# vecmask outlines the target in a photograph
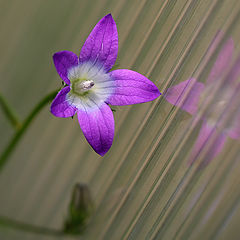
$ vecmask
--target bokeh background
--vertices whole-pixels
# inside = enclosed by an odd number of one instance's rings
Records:
[[[76,182],[85,183],[89,186],[95,206],[95,211],[84,234],[75,239],[222,239],[239,240],[240,199],[239,180],[240,167],[239,142],[229,138],[222,152],[205,169],[197,170],[197,163],[191,167],[187,164],[192,145],[199,131],[200,123],[191,129],[192,117],[188,114],[160,97],[157,101],[131,106],[116,107],[114,114],[116,131],[112,148],[103,158],[98,156],[87,143],[82,133],[76,118],[62,119],[54,117],[49,110],[49,104],[44,108],[33,122],[0,173],[0,215],[24,222],[56,229],[60,229],[66,216],[73,186]],[[135,70],[151,79],[159,88],[162,93],[169,87],[194,76],[204,82],[219,48],[208,62],[203,63],[209,45],[219,29],[225,32],[225,40],[231,35],[235,43],[235,58],[239,51],[240,29],[240,0],[67,0],[0,0],[0,69],[1,93],[9,102],[21,119],[25,118],[31,110],[45,95],[61,86],[61,80],[53,66],[52,56],[56,51],[69,50],[78,54],[84,42],[94,25],[106,14],[111,13],[117,24],[119,36],[119,53],[117,63],[119,67]],[[29,239],[60,239],[56,237],[22,232],[0,226],[0,240]],[[0,110],[0,150],[2,151],[14,134],[14,130]],[[61,239],[73,239],[64,235]]]

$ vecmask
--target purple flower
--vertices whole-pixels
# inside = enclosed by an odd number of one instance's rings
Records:
[[[223,120],[219,121],[221,114],[226,107],[234,93],[235,89],[240,87],[236,82],[237,77],[240,75],[240,57],[233,66],[227,75],[224,84],[224,88],[221,89],[220,97],[216,98],[209,111],[204,114],[204,116],[201,116],[202,122],[202,126],[190,156],[190,164],[192,164],[201,150],[205,145],[208,140],[213,135],[217,136],[212,144],[208,155],[208,159],[205,159],[203,164],[205,164],[212,160],[216,155],[220,153],[228,136],[234,139],[240,139],[240,111],[238,109],[232,122],[222,130],[220,131]],[[211,70],[206,82],[206,85],[193,78],[191,78],[176,85],[168,89],[164,96],[167,101],[174,105],[179,107],[190,114],[198,117],[198,110],[201,105],[203,100],[211,97],[211,94],[218,81],[230,67],[234,49],[234,43],[231,37],[229,38],[224,45],[221,50]],[[213,42],[208,52],[210,52],[222,34],[221,31]]]
[[[117,57],[118,47],[118,36],[116,24],[110,13],[101,19],[94,28],[83,45],[79,57],[74,53],[67,51],[58,52],[53,55],[53,59],[57,72],[67,85],[58,93],[51,106],[51,111],[54,116],[64,118],[71,117],[77,112],[79,124],[88,142],[97,153],[103,156],[111,147],[114,135],[114,121],[113,114],[108,104],[115,105],[127,105],[147,102],[153,100],[158,97],[160,93],[157,87],[152,82],[142,75],[133,71],[125,69],[116,70],[109,72],[115,63]]]

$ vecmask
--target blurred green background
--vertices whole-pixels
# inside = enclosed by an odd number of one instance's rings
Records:
[[[95,212],[86,231],[81,239],[224,239],[238,240],[240,233],[238,225],[240,215],[239,202],[239,142],[229,139],[222,153],[205,169],[199,172],[188,168],[187,157],[200,126],[192,130],[191,136],[184,146],[179,145],[191,123],[191,116],[170,104],[161,97],[157,101],[132,106],[116,107],[115,118],[115,136],[112,148],[103,158],[98,156],[87,143],[82,133],[76,118],[63,119],[54,117],[49,111],[49,105],[45,107],[31,125],[0,174],[0,215],[28,223],[58,229],[62,227],[67,211],[73,186],[77,182],[88,184],[95,204]],[[117,62],[120,68],[132,69],[146,76],[156,84],[162,93],[168,87],[185,80],[192,76],[201,76],[201,82],[209,71],[212,60],[203,68],[201,64],[208,47],[217,31],[221,28],[227,35],[233,37],[236,47],[236,56],[239,51],[240,29],[239,15],[240,5],[239,0],[64,0],[0,0],[0,63],[1,93],[9,102],[21,119],[24,119],[34,106],[48,93],[61,86],[61,80],[53,66],[52,56],[56,51],[69,50],[78,54],[84,42],[94,25],[106,14],[111,13],[117,24],[119,36],[119,53]],[[54,237],[37,235],[0,227],[0,240],[25,239],[55,239]],[[0,149],[2,152],[15,131],[0,110]]]

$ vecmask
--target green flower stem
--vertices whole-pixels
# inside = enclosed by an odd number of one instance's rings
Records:
[[[21,124],[18,118],[7,102],[4,97],[0,94],[0,105],[4,113],[10,122],[11,124],[15,129],[16,130],[20,129],[21,125]]]
[[[46,235],[59,236],[66,236],[66,234],[64,232],[60,230],[43,227],[38,226],[25,223],[19,221],[13,220],[9,218],[0,216],[0,227],[10,228],[13,229],[31,233]]]
[[[32,111],[26,118],[19,129],[18,129],[13,137],[5,149],[0,156],[0,172],[3,167],[5,163],[6,163],[8,158],[23,135],[26,130],[29,126],[32,121],[44,106],[54,99],[54,98],[59,90],[59,89],[50,93],[46,96],[36,105]]]

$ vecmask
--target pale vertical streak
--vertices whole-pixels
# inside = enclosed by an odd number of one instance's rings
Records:
[[[207,149],[204,149],[204,152],[200,154],[202,155],[200,156],[202,156],[208,153],[208,152],[211,148],[212,146],[212,142],[213,144],[217,137],[218,136],[213,137],[209,137],[213,139],[209,140],[211,141]],[[225,109],[224,108],[223,112],[219,118],[218,122],[219,120],[223,118],[225,112],[224,111],[229,108],[228,104]],[[192,179],[191,179],[192,180],[186,183],[184,184],[189,184],[187,183],[191,182],[191,184],[193,184],[193,180],[195,176],[193,175]],[[235,93],[236,95],[239,89],[237,89],[234,93],[232,97],[234,100]],[[158,230],[156,234],[155,232],[155,236],[160,234],[160,230]],[[184,197],[181,194],[179,197],[180,199]],[[183,181],[185,177],[186,176],[184,176],[181,181],[182,183]],[[178,149],[181,149],[180,145],[177,149],[178,152]],[[230,100],[229,105],[231,105],[231,101]],[[179,205],[179,199],[177,199],[178,203]],[[225,119],[225,122],[229,120],[228,118],[226,121]],[[199,172],[198,168],[197,171]],[[185,142],[184,140],[186,139],[182,140]],[[173,206],[176,207],[176,205]],[[201,163],[200,161],[200,163],[199,166]],[[172,197],[169,199],[170,200]],[[162,236],[162,231],[161,234]],[[170,211],[172,211],[171,209]],[[168,216],[167,218],[169,218]],[[181,204],[181,201],[180,202]]]
[[[231,161],[229,165],[228,163],[223,164],[219,164],[214,168],[211,176],[209,176],[204,187],[204,189],[201,193],[197,200],[198,200],[191,209],[190,213],[188,214],[194,214],[194,207],[195,207],[199,204],[205,200],[202,200],[203,197],[204,199],[204,194],[206,195],[207,190],[212,187],[209,185],[214,181],[217,182],[217,185],[215,185],[215,190],[217,186],[217,188],[220,188],[222,181],[223,183],[228,174],[225,172],[230,173],[233,168],[231,163]],[[189,194],[191,192],[194,186],[194,184],[197,181],[202,177],[203,172],[201,171],[197,168],[195,172],[194,172],[189,180],[186,184],[186,186],[190,184],[191,184],[190,190],[188,190]],[[177,230],[173,239],[178,239],[180,238],[177,238],[178,234],[178,231]],[[235,157],[236,155],[236,151],[231,153],[233,154],[229,155]],[[236,163],[235,159],[231,157],[230,159],[233,159],[232,163]],[[187,219],[184,219],[184,223],[186,220]],[[194,183],[193,183],[192,182],[194,179]],[[185,237],[182,239],[186,239]],[[204,202],[209,202],[207,201],[206,201]],[[165,227],[168,228],[168,227],[169,226]],[[153,239],[153,238],[154,237],[150,238]],[[195,176],[198,175],[197,177]],[[198,202],[201,201],[200,203]],[[181,228],[182,224],[180,227]],[[155,237],[154,240],[156,237],[155,235]]]
[[[169,199],[167,204],[170,206],[170,204],[176,207],[173,202],[174,198],[175,198],[175,202],[179,204],[182,202],[178,200],[184,197],[180,193],[179,197],[175,197],[175,196],[178,191],[179,187],[180,188],[184,189],[184,186],[182,186],[185,180],[185,187],[187,186],[189,182],[193,185],[193,179],[196,179],[195,173],[199,173],[198,164],[194,164],[193,166],[190,166],[186,173],[179,182],[179,183],[176,189],[172,195]],[[187,131],[187,135],[183,134],[185,136],[180,144],[177,146],[175,155],[178,155],[178,152],[180,152],[182,148],[182,146],[184,146],[186,141],[189,136],[190,132],[191,134],[191,129],[194,129],[195,125],[195,123],[189,125],[191,126],[191,127],[189,131]],[[207,151],[203,151],[205,152],[200,154],[205,156],[208,152],[209,149],[211,149],[211,143],[213,143],[216,139],[217,136],[214,136],[209,145],[208,149],[203,149]],[[162,211],[156,221],[156,222],[160,222],[160,218],[161,218],[161,222],[164,222],[165,220],[166,219],[162,219]],[[188,174],[192,172],[189,171],[194,167],[194,169],[198,168],[197,169],[194,173],[193,171],[192,175]],[[151,230],[148,235],[154,235],[150,232],[155,232],[153,231]],[[165,210],[165,206],[163,209],[165,213],[169,207]],[[191,180],[187,181],[188,180],[187,177],[191,177]],[[209,105],[204,103],[203,105],[208,106],[206,105]],[[212,94],[215,96],[216,92]],[[156,224],[154,224],[153,229]],[[219,90],[219,89],[220,88],[216,89]],[[169,216],[166,217],[169,218]],[[159,224],[159,223],[157,224],[158,226]],[[156,233],[157,230],[155,230]],[[205,109],[207,108],[206,106]]]
[[[154,25],[151,25],[151,32],[150,30],[146,36],[143,41],[144,43],[142,44],[140,48],[141,48],[142,50],[143,46],[147,40],[151,33],[158,19],[160,14],[157,14],[157,15],[154,21]],[[121,121],[119,125],[119,129],[121,128],[123,123],[124,123],[124,120],[129,116],[127,115],[131,113],[131,109],[126,111],[123,114],[123,118],[121,119],[120,120]],[[162,13],[162,12],[167,4],[167,2],[172,1],[170,0],[165,0],[165,2],[164,6],[160,8],[159,12]],[[129,34],[131,30],[130,28],[128,32],[126,35],[125,40]],[[134,61],[135,63],[135,61],[137,57],[140,53],[140,52],[139,50]],[[122,48],[124,49],[124,43]],[[132,66],[133,64],[133,63],[131,64]],[[133,141],[132,139],[131,142]],[[134,27],[133,25],[132,27]],[[119,121],[119,119],[117,120]],[[137,17],[136,18],[137,20]]]
[[[123,123],[125,118],[126,118],[128,114],[131,110],[127,110],[129,111],[126,111],[122,114],[123,118],[122,120],[121,118],[121,122],[119,126],[121,127]],[[129,34],[131,30],[131,28],[130,28],[127,34],[126,35],[126,36],[129,35]],[[140,11],[138,11],[137,13],[138,15]],[[124,46],[121,47],[124,49]],[[97,168],[96,172],[98,170]],[[135,18],[137,18],[136,16]],[[132,27],[134,27],[133,25]],[[116,136],[115,137],[116,139]]]
[[[219,225],[219,226],[216,230],[211,236],[210,239],[212,240],[219,239],[221,235],[222,235],[224,231],[231,222],[233,217],[237,210],[240,206],[240,194],[238,194],[235,201],[232,206],[228,213],[226,215],[223,220]]]
[[[239,154],[234,151],[235,152],[230,155],[235,156],[231,158],[230,157],[231,161],[227,166],[227,170],[223,169],[221,175],[216,177],[219,179],[218,182],[214,187],[214,191],[210,192],[204,200],[200,203],[200,207],[197,211],[197,217],[195,213],[195,215],[193,220],[190,225],[185,233],[185,234],[181,235],[181,239],[183,236],[183,239],[187,239],[191,236],[194,229],[194,221],[196,218],[195,227],[196,225],[199,229],[203,223],[204,225],[203,221],[207,220],[210,216],[216,209],[217,206],[222,199],[224,194],[229,189],[224,187],[228,182],[230,174],[236,168],[239,163],[239,158],[235,157]],[[213,200],[210,196],[214,196]],[[208,211],[204,211],[205,208]],[[190,229],[190,232],[187,230]]]
[[[225,163],[225,165],[219,163],[213,171],[210,177],[206,180],[204,185],[200,192],[200,193],[197,197],[196,201],[194,201],[194,203],[190,208],[188,213],[184,218],[182,223],[179,227],[174,236],[173,239],[176,239],[179,235],[180,234],[182,229],[185,225],[185,224],[191,215],[194,214],[194,209],[196,209],[198,204],[201,202],[204,195],[205,193],[206,195],[207,190],[209,187],[209,180],[213,181],[213,180],[217,174],[218,173],[222,171],[229,173],[230,173],[232,168],[231,169],[230,164]],[[230,159],[233,159],[237,156],[236,151],[232,152],[231,150]],[[227,167],[230,167],[228,170]]]
[[[122,45],[126,45],[125,44],[127,37],[136,23],[136,21],[142,10],[147,1],[150,1],[148,0],[142,0],[140,5],[138,7],[136,11],[136,13],[134,17],[131,18],[134,18],[133,22],[130,27],[128,31],[128,32],[125,33],[125,35],[121,36],[121,41],[123,42]],[[168,1],[170,0],[166,0]],[[146,37],[145,38],[146,40]]]
[[[136,136],[135,134],[133,140],[131,140],[131,144],[136,138],[135,136]],[[149,114],[145,117],[147,118],[151,115]],[[139,129],[138,127],[138,131],[139,133]],[[142,125],[144,125],[143,123]],[[121,166],[120,165],[120,167],[121,167]],[[116,169],[116,168],[115,167],[115,169]],[[116,170],[116,172],[117,172],[117,171]]]
[[[135,183],[139,177],[141,173],[141,170],[143,170],[145,165],[148,161],[148,157],[147,160],[138,173],[138,174],[135,179],[131,184],[130,187],[130,191],[129,188],[119,204],[111,218],[108,225],[106,227],[104,233],[111,225],[115,217],[118,213],[126,199],[128,195]],[[191,4],[193,2],[189,2],[189,4],[185,6],[183,11],[179,18],[179,19],[175,26],[172,30],[171,32],[172,34],[169,34],[169,37],[167,42],[166,40],[166,44],[164,44],[163,48],[160,48],[163,50],[166,46],[166,45],[169,40],[176,29],[178,25],[181,21],[185,14],[188,8]],[[133,140],[126,151],[122,159],[126,160],[127,154],[128,156],[129,151],[131,151],[132,146],[137,138],[135,135],[133,139]],[[144,120],[141,126],[144,126],[149,117],[155,108],[156,103],[155,105],[154,103],[148,114]],[[148,75],[153,69],[157,62],[158,58],[159,58],[162,52],[161,50],[161,53],[159,54],[158,55],[157,60],[155,60],[153,66],[149,71],[147,74]],[[140,133],[142,129],[140,126],[138,133],[139,132]],[[154,147],[151,149],[155,149]],[[115,171],[118,171],[118,167],[117,170]],[[136,135],[138,136],[138,134]]]
[[[119,170],[123,162],[125,161],[128,154],[131,150],[131,149],[139,135],[142,129],[145,125],[149,118],[153,112],[155,108],[158,103],[158,101],[154,101],[148,113],[144,119],[143,120],[141,124],[136,133],[131,140],[131,141],[128,146],[128,147],[121,158],[121,159],[119,162],[118,166],[115,167],[114,172],[112,172],[111,177],[114,178],[114,177]],[[187,8],[190,4],[190,2],[184,9],[182,14],[181,17],[183,17],[185,12],[186,12]],[[172,36],[177,27],[176,27],[172,30],[170,35]],[[148,71],[147,76],[151,73],[152,70],[151,68],[151,71]],[[161,49],[163,52],[163,48],[165,48],[165,44]],[[156,61],[155,60],[154,66],[156,65]],[[161,56],[159,54],[157,59]],[[127,114],[130,114],[130,110],[129,113]],[[177,64],[176,66],[178,66]],[[178,22],[179,24],[179,21]],[[169,38],[170,40],[170,37]],[[160,100],[161,102],[161,99]]]
[[[124,111],[123,115],[122,113],[123,119],[121,119],[121,122],[119,126],[120,126],[119,128],[120,130],[123,123],[124,123],[124,119],[125,119],[129,116],[127,115],[131,113],[131,108],[130,110]],[[159,10],[162,11],[162,8]],[[129,31],[127,35],[129,34],[130,30]],[[156,21],[157,20],[153,21],[156,22]],[[124,50],[124,45],[123,48]],[[131,141],[132,143],[132,138]],[[96,171],[98,170],[97,168]],[[99,166],[101,166],[100,164]],[[115,137],[116,139],[116,136]]]
[[[146,33],[145,36],[142,41],[138,49],[137,50],[135,57],[136,58],[132,58],[132,60],[130,64],[131,66],[136,62],[137,58],[140,54],[145,44],[153,30],[159,18],[163,12],[168,3],[169,2],[172,0],[166,0],[163,4],[159,10],[158,14],[157,15],[154,20],[149,29]],[[149,74],[149,71],[148,72]]]
[[[231,97],[227,105],[222,111],[219,122],[220,120],[221,122],[221,118],[224,118],[222,125],[224,126],[228,126],[229,121],[231,121],[231,119],[236,117],[236,112],[230,107],[234,104],[235,105],[237,104],[236,100],[239,99],[239,94],[240,88],[236,88]],[[229,162],[228,167],[233,170],[236,167],[232,166],[232,165],[236,163],[236,153],[234,158],[231,156],[233,155],[232,151],[229,152],[231,153],[230,155],[228,154],[229,159],[234,159],[232,164],[230,164]],[[205,149],[200,150],[205,153],[208,153],[209,149],[211,149],[211,142],[213,142],[216,140],[211,141],[211,138],[210,141],[208,139],[207,146],[204,146]],[[224,171],[225,176],[227,177],[231,171],[225,170],[227,171]],[[225,118],[225,115],[229,115],[228,118]],[[221,184],[220,183],[219,181],[218,184],[215,188],[217,188],[217,186]],[[220,85],[219,89],[223,88],[222,87],[222,85]],[[225,77],[222,82],[224,83]],[[210,144],[208,143],[210,142]],[[207,202],[209,202],[208,200]],[[228,111],[229,110],[231,111]],[[203,151],[204,150],[206,151]]]
[[[130,187],[130,189],[128,189],[125,195],[125,199],[126,197],[126,195],[130,192],[131,192],[132,189],[131,186],[133,187],[134,184],[140,176],[141,173],[143,168],[144,168],[147,163],[146,161],[145,163],[142,167],[138,173],[138,175],[137,175],[135,180],[132,183]],[[205,18],[204,20],[203,19],[203,23],[204,25],[205,21],[207,18],[211,13],[211,11],[204,16],[206,17]],[[119,210],[121,208],[122,204],[120,204],[119,206]],[[155,147],[155,144],[152,148],[152,150],[153,148],[154,150],[157,145]],[[141,212],[138,214],[138,218],[140,216]],[[147,202],[145,202],[145,206],[146,205],[149,203]],[[129,235],[131,230],[131,228],[128,232]],[[151,197],[151,195],[148,200],[149,201],[150,201]],[[132,225],[132,229],[134,224],[134,222]],[[201,26],[200,29],[198,30],[201,30]],[[157,141],[158,142],[161,140]],[[137,221],[136,219],[135,222]],[[154,151],[153,149],[152,151]],[[210,9],[211,10],[211,7]],[[143,208],[144,210],[144,207]]]
[[[226,114],[230,116],[223,122],[225,122],[227,126],[230,119],[231,121],[231,118],[234,118],[235,112],[233,111],[229,112],[225,112],[229,109],[229,106],[228,106],[223,110],[223,115],[225,115]],[[175,237],[177,236],[185,224],[187,220],[192,213],[192,211],[189,211],[187,215],[185,216],[182,224],[181,224],[176,232]],[[236,89],[235,94],[234,92],[231,98],[233,98],[229,101],[229,105],[236,104],[236,102],[232,101],[238,99],[239,93],[239,89]],[[231,159],[232,159],[233,156],[232,151],[230,151],[231,155],[228,155],[228,158]],[[198,203],[199,202],[195,202],[193,206],[190,208],[193,209]],[[205,192],[201,192],[201,195],[198,197],[201,198],[204,193]],[[219,171],[215,169],[215,173],[211,176],[215,176],[216,175],[214,174]],[[222,88],[221,84],[218,88],[218,90]],[[211,146],[207,148],[207,150],[212,148],[211,147]],[[205,186],[205,190],[207,187],[209,186]],[[209,145],[209,142],[206,144]],[[225,169],[225,165],[224,168],[222,169]],[[235,153],[234,157],[236,155]],[[236,93],[236,97],[235,95]]]

